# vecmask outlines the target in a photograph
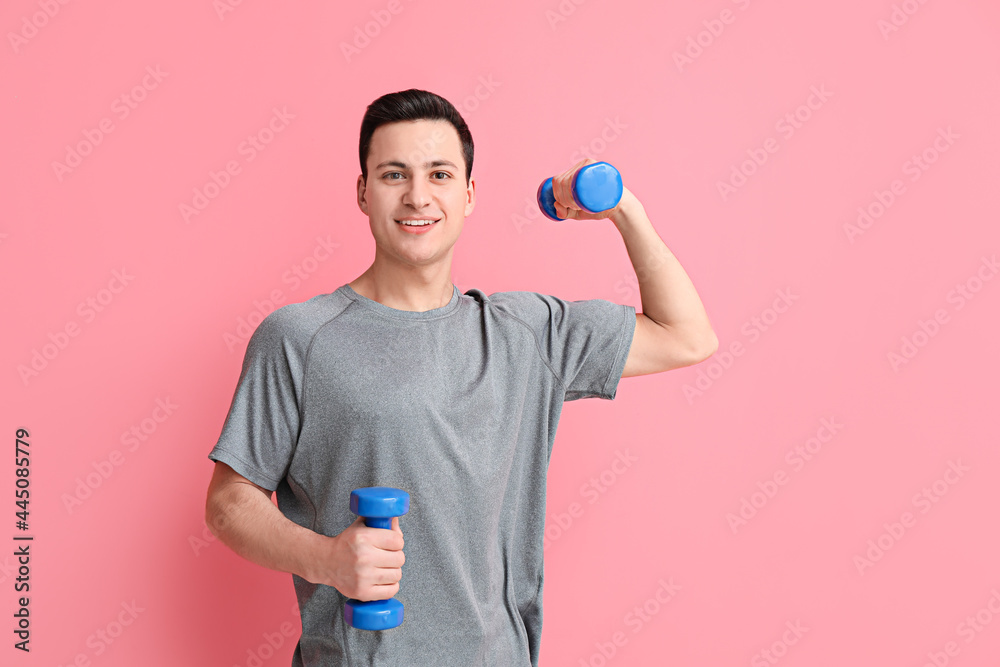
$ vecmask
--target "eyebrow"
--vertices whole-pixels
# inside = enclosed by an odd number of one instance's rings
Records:
[[[425,163],[425,168],[432,168],[442,166],[449,166],[457,169],[457,165],[447,160],[440,160],[440,159]],[[375,170],[390,166],[405,169],[410,168],[405,163],[395,160],[391,160],[389,161],[385,161],[376,166]]]

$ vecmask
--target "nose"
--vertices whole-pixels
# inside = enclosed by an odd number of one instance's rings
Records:
[[[431,202],[430,186],[422,176],[416,176],[411,179],[404,195],[404,203],[418,209],[425,207]]]

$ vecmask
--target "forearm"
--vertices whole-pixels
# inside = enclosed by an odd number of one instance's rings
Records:
[[[660,325],[689,340],[696,348],[714,350],[718,342],[703,304],[691,280],[677,259],[659,236],[638,199],[627,189],[611,218],[621,234],[638,280],[642,314]]]
[[[260,491],[246,484],[234,483],[221,488],[210,497],[206,505],[206,522],[214,535],[240,556],[269,569],[295,574],[310,581],[312,557],[317,541],[324,537],[291,521]]]

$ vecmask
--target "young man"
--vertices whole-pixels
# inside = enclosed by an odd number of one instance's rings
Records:
[[[217,462],[206,504],[206,520],[215,535],[240,555],[265,567],[292,573],[303,626],[292,666],[391,665],[448,667],[537,665],[541,631],[546,472],[563,401],[592,397],[614,399],[619,378],[696,364],[714,353],[718,343],[692,282],[657,234],[636,197],[626,189],[617,207],[594,215],[575,208],[569,188],[576,170],[593,160],[585,160],[554,179],[557,213],[566,219],[610,219],[620,231],[638,276],[643,310],[598,299],[572,302],[534,292],[461,293],[451,280],[452,249],[475,205],[472,137],[453,105],[429,92],[412,89],[383,96],[369,106],[361,126],[357,204],[368,217],[376,248],[374,261],[364,273],[334,291],[272,312],[252,335],[227,420],[209,458]],[[348,510],[349,492],[365,485],[406,489],[411,497],[411,510],[389,530],[369,528]],[[351,628],[342,619],[345,599],[376,600],[394,596],[405,605],[405,621],[397,628],[373,632]]]

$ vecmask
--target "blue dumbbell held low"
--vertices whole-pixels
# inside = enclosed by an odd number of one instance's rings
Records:
[[[409,509],[409,493],[392,487],[362,487],[351,492],[350,508],[353,513],[364,518],[366,526],[391,530],[393,517],[397,517],[407,513]],[[386,600],[364,601],[350,599],[345,603],[344,616],[346,623],[354,628],[366,630],[385,630],[399,626],[403,621],[403,604],[397,600],[391,598]]]
[[[580,208],[595,213],[611,209],[618,205],[623,193],[623,187],[621,175],[615,167],[606,162],[597,162],[585,166],[578,170],[573,180],[573,196]],[[538,187],[537,198],[540,210],[550,219],[560,221],[556,211],[552,183],[553,178],[548,178]]]

